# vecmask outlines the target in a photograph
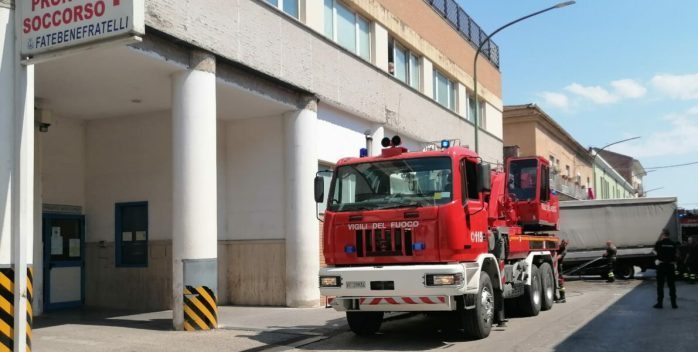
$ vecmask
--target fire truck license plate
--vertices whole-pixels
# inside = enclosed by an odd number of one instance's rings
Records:
[[[362,281],[348,281],[347,284],[346,283],[348,289],[357,288],[364,288],[366,287],[366,283]]]

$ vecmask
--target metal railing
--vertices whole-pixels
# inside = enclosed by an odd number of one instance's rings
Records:
[[[551,175],[551,188],[556,191],[563,193],[568,196],[572,198],[580,200],[584,200],[588,199],[588,193],[587,189],[574,182],[570,179],[564,179],[560,174]]]
[[[455,0],[424,0],[429,4],[457,31],[467,40],[473,44],[477,48],[487,36],[487,35],[480,27],[457,3]],[[493,65],[499,69],[500,65],[499,56],[499,47],[491,40],[483,46],[482,53]]]

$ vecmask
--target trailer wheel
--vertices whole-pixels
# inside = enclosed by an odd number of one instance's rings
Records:
[[[554,274],[552,268],[549,263],[545,262],[540,267],[540,271],[542,287],[542,291],[541,310],[546,311],[552,308],[554,302],[555,288],[555,281]]]
[[[519,300],[521,311],[525,316],[535,316],[539,314],[541,308],[542,298],[541,277],[539,269],[537,266],[533,265],[531,269],[531,285],[526,286],[524,290],[524,295],[519,298]]]
[[[356,334],[362,336],[372,335],[379,331],[383,318],[383,312],[347,312],[346,315],[349,327]]]
[[[619,263],[617,266],[616,270],[614,271],[616,276],[617,276],[621,279],[626,280],[633,279],[635,275],[635,273],[634,266],[627,264],[623,263]]]
[[[495,313],[495,298],[492,284],[489,275],[484,271],[480,273],[479,291],[475,300],[475,308],[468,310],[463,309],[461,313],[465,335],[470,338],[475,339],[482,339],[488,337],[490,333]]]

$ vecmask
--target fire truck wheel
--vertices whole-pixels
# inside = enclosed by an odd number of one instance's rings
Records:
[[[521,312],[526,316],[535,316],[539,314],[541,308],[542,298],[541,277],[539,269],[536,265],[531,266],[531,285],[526,286],[524,290],[524,295],[519,298]]]
[[[554,302],[555,288],[555,281],[554,274],[552,268],[549,263],[545,262],[540,267],[540,271],[542,286],[542,293],[541,310],[546,311],[552,308]]]
[[[475,309],[462,310],[463,323],[464,331],[466,336],[473,339],[482,339],[489,336],[495,313],[495,302],[494,293],[490,277],[484,270],[480,275],[479,287],[480,287],[478,294],[475,300]]]
[[[349,327],[356,334],[362,336],[372,335],[379,331],[383,318],[383,312],[347,312],[346,314]]]

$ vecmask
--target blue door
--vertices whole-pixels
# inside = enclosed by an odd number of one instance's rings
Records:
[[[84,244],[85,224],[83,215],[56,214],[47,213],[43,214],[44,261],[44,310],[79,307],[84,303]]]

